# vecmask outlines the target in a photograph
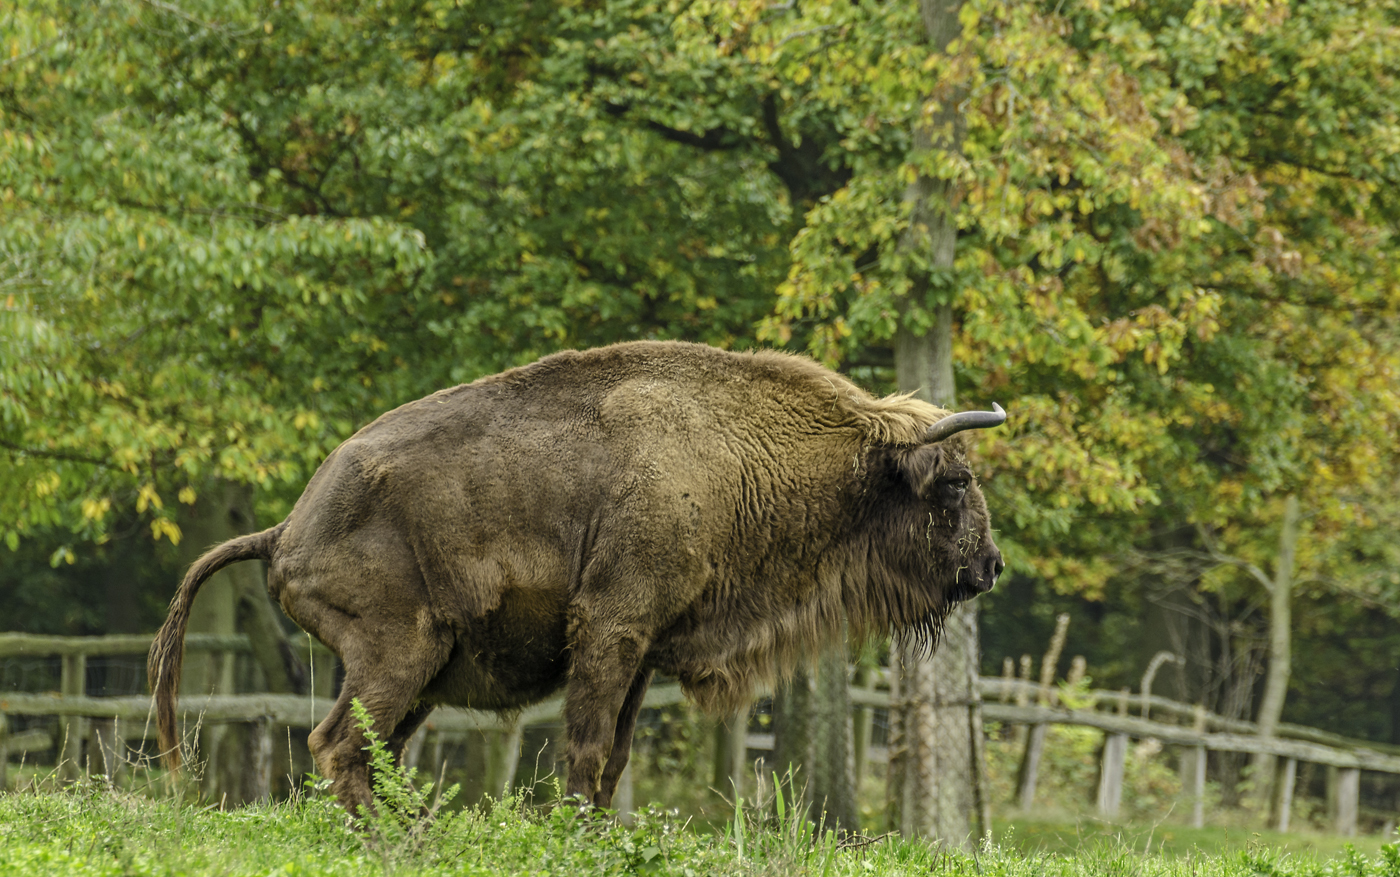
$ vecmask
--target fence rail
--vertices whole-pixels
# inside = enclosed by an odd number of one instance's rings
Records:
[[[1211,751],[1263,754],[1337,767],[1400,774],[1400,758],[1361,748],[1340,749],[1322,744],[1281,738],[1266,738],[1226,732],[1201,732],[1185,726],[1169,724],[1127,716],[1119,716],[1086,710],[1029,706],[1023,707],[984,701],[983,710],[984,719],[1012,724],[1037,725],[1059,724],[1093,728],[1112,734],[1122,734],[1135,739],[1155,739],[1162,743],[1180,746],[1199,746]]]
[[[154,638],[154,634],[123,634],[83,637],[76,637],[7,632],[0,634],[0,658],[23,656],[103,656],[147,654]],[[227,635],[190,633],[186,638],[185,647],[187,651],[250,652],[252,647],[247,635],[238,634]]]
[[[1093,706],[1081,708],[1077,713],[1101,706],[1110,706],[1120,709],[1125,701],[1129,709],[1136,707],[1141,711],[1156,711],[1197,723],[1206,731],[1218,731],[1241,735],[1259,735],[1258,725],[1254,722],[1221,716],[1196,705],[1185,704],[1156,695],[1144,696],[1129,692],[1097,689],[1077,694],[1076,701],[1084,701]],[[1400,745],[1361,740],[1307,726],[1281,722],[1274,735],[1279,738],[1305,741],[1342,749],[1359,748],[1400,758]],[[1041,703],[1051,703],[1059,699],[1062,692],[1057,686],[1042,686],[1037,682],[1007,679],[1003,677],[981,677],[979,689],[985,702],[997,699],[1004,704],[1018,697]]]
[[[1023,807],[1034,799],[1037,770],[1046,730],[1052,724],[1096,729],[1105,735],[1100,772],[1099,807],[1108,816],[1116,815],[1121,796],[1127,739],[1150,739],[1181,748],[1183,789],[1193,802],[1193,823],[1202,824],[1206,751],[1271,755],[1279,760],[1274,807],[1277,827],[1286,828],[1298,762],[1325,765],[1333,772],[1333,826],[1342,834],[1355,834],[1360,770],[1400,775],[1400,747],[1353,739],[1312,728],[1284,723],[1273,737],[1261,737],[1254,723],[1215,715],[1198,706],[1122,691],[1075,692],[1072,705],[1061,704],[1061,689],[1021,679],[982,677],[979,686],[984,720],[1029,728],[1018,783]],[[45,694],[0,692],[0,784],[9,752],[42,751],[54,746],[55,738],[40,730],[6,734],[6,715],[59,716],[60,763],[77,767],[84,736],[113,735],[112,722],[121,722],[124,739],[153,737],[152,704],[147,696],[90,697],[85,694],[83,668],[86,657],[145,654],[153,636],[59,637],[0,632],[0,657],[58,657],[63,660],[60,692]],[[326,717],[334,699],[317,695],[244,694],[182,697],[178,714],[182,724],[245,722],[270,735],[272,725],[308,729]],[[459,709],[438,709],[424,725],[428,733],[457,734],[475,731],[517,739],[521,727],[560,721],[563,699],[557,695],[525,709],[511,722],[490,713]],[[868,684],[850,688],[851,702],[857,708],[887,708],[892,704],[884,672],[867,673]],[[186,650],[235,653],[251,651],[247,637],[192,634],[186,638]],[[683,694],[675,682],[652,686],[643,705],[652,708],[680,703]],[[731,745],[759,751],[772,748],[772,734],[743,733]],[[867,747],[856,755],[862,764],[881,757]],[[302,646],[330,655],[318,642],[302,638]],[[1189,721],[1189,725],[1145,717],[1151,713]],[[94,741],[106,751],[111,742]]]

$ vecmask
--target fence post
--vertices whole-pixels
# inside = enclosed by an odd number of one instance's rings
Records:
[[[634,814],[635,808],[633,777],[633,765],[630,758],[619,777],[612,805],[617,814],[618,821],[623,825],[632,826],[635,822]]]
[[[518,761],[521,742],[521,725],[517,722],[508,728],[485,728],[464,732],[466,751],[466,780],[463,784],[463,802],[471,806],[487,799],[498,799],[508,791],[513,782]],[[441,770],[440,764],[435,764],[435,769]]]
[[[83,771],[82,756],[83,741],[86,736],[86,719],[76,716],[64,716],[59,719],[61,745],[59,774],[64,781],[76,780]],[[86,666],[86,654],[80,651],[62,655],[60,690],[63,697],[81,697],[85,695]]]
[[[1140,684],[1141,700],[1141,717],[1145,720],[1150,717],[1151,695],[1152,685],[1156,674],[1163,663],[1171,662],[1178,664],[1184,664],[1184,659],[1169,651],[1163,650],[1157,652],[1151,660],[1143,676]]]
[[[1036,792],[1038,769],[1043,751],[1048,725],[1043,723],[1031,725],[1028,731],[1018,778],[1018,799],[1022,811],[1029,811],[1033,805]]]
[[[247,724],[245,767],[242,785],[243,800],[252,803],[265,802],[271,800],[272,770],[272,723],[270,717],[262,716]]]
[[[429,779],[436,784],[441,785],[445,779],[445,754],[446,743],[443,732],[434,727],[425,732],[423,749],[426,754],[427,765],[420,769],[427,773]],[[425,723],[424,728],[430,727]]]
[[[1184,747],[1180,754],[1180,775],[1184,795],[1191,805],[1190,825],[1194,828],[1202,828],[1204,824],[1204,804],[1207,758],[1206,750],[1203,745]]]
[[[1042,755],[1048,726],[1043,722],[1031,727],[1026,737],[1026,745],[1018,777],[1019,797],[1021,808],[1028,811],[1033,804],[1036,790],[1039,763]],[[1056,617],[1056,627],[1041,666],[1040,684],[1038,688],[1037,703],[1042,706],[1055,706],[1055,697],[1050,687],[1054,681],[1058,661],[1065,642],[1070,616],[1065,612]],[[1028,679],[1030,667],[1029,656],[1025,656],[1022,665]]]
[[[1360,771],[1356,768],[1340,768],[1329,766],[1327,776],[1329,814],[1332,819],[1334,832],[1343,836],[1356,836],[1360,785]]]
[[[723,795],[741,795],[743,775],[745,770],[746,739],[749,712],[746,708],[716,723],[714,742],[714,768],[712,778],[712,786]]]
[[[1116,817],[1121,803],[1122,790],[1128,735],[1119,733],[1107,733],[1105,737],[1100,772],[1100,779],[1097,798],[1097,806],[1100,812],[1110,818]]]
[[[492,772],[488,779],[490,786],[488,790],[493,797],[500,798],[509,792],[513,784],[520,753],[522,730],[520,723],[515,720],[508,729],[492,732],[489,741],[492,750],[491,755]]]
[[[1271,804],[1273,817],[1271,821],[1278,832],[1288,832],[1292,801],[1295,789],[1297,760],[1293,758],[1283,758],[1277,762],[1277,774],[1274,780]]]
[[[100,769],[103,775],[114,782],[119,778],[125,763],[125,744],[120,732],[120,720],[103,718],[91,720],[91,748],[96,751]]]
[[[1100,764],[1100,774],[1096,804],[1099,811],[1110,818],[1116,817],[1120,807],[1128,738],[1127,734],[1106,732]],[[1119,716],[1126,716],[1128,712],[1128,690],[1124,689],[1120,695],[1117,711]]]
[[[1194,828],[1202,828],[1204,824],[1204,804],[1206,784],[1207,758],[1207,751],[1204,745],[1196,745],[1185,748],[1181,753],[1180,773],[1183,790],[1192,807],[1190,825]],[[1194,714],[1193,729],[1202,735],[1206,729],[1206,711],[1203,704],[1196,704]]]
[[[428,731],[426,722],[419,726],[406,742],[402,757],[402,765],[406,768],[418,768]],[[436,781],[436,777],[431,777],[432,781]]]
[[[1032,657],[1028,654],[1023,654],[1020,659],[1019,666],[1019,675],[1020,683],[1016,689],[1014,701],[1018,707],[1025,707],[1029,705],[1030,684],[1030,675],[1032,671]],[[1025,746],[1029,728],[1025,725],[1017,725],[1013,730],[1013,737],[1016,745],[1021,748]]]

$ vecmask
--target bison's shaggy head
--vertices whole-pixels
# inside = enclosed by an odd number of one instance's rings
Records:
[[[850,614],[863,617],[862,628],[898,630],[932,647],[936,643],[948,612],[958,603],[990,590],[1004,567],[1001,553],[993,541],[987,504],[968,461],[964,438],[955,432],[998,425],[1006,416],[998,406],[994,412],[968,412],[947,417],[931,426],[919,445],[876,449],[870,462],[871,474],[884,483],[873,493],[881,498],[880,508],[872,510],[869,540],[881,549],[869,553],[870,579],[869,602]]]
[[[939,559],[939,566],[947,570],[946,558],[956,558],[947,599],[955,603],[991,589],[1004,566],[1001,555],[992,538],[986,502],[961,448],[938,442],[899,455],[898,466],[918,503],[918,512],[924,521],[923,547]]]

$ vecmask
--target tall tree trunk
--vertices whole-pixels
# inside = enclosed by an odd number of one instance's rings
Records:
[[[975,602],[959,606],[948,618],[940,645],[930,658],[915,643],[896,643],[897,697],[891,712],[893,737],[890,770],[891,818],[903,835],[935,837],[950,845],[970,848],[990,829],[983,762],[981,709],[977,684],[979,653]],[[899,389],[949,409],[956,403],[952,363],[953,315],[950,290],[938,302],[930,302],[931,272],[948,272],[953,265],[957,231],[954,216],[956,193],[950,183],[920,174],[905,193],[911,208],[911,225],[899,245],[917,264],[927,264],[929,271],[915,270],[894,346]],[[954,91],[943,95],[936,110],[916,124],[912,136],[916,153],[960,149],[964,127]],[[920,10],[926,38],[931,46],[942,52],[959,33],[959,0],[920,0]],[[931,306],[932,325],[925,331],[926,315]]]
[[[775,693],[773,710],[775,738],[773,762],[780,782],[786,782],[786,772],[791,769],[791,785],[784,791],[787,798],[805,801],[811,819],[824,827],[851,833],[860,829],[854,774],[854,751],[852,739],[852,717],[848,686],[846,649],[841,646],[826,652],[813,673],[803,669]]]
[[[1299,501],[1296,495],[1291,495],[1286,499],[1273,582],[1270,591],[1269,656],[1264,692],[1257,717],[1260,736],[1271,737],[1275,735],[1281,717],[1291,672],[1291,602],[1295,559],[1299,525]]]
[[[990,803],[987,796],[980,696],[977,681],[980,654],[975,600],[957,606],[947,620],[940,643],[931,657],[920,644],[903,641],[895,643],[896,695],[891,710],[892,736],[889,787],[892,825],[906,837],[928,837],[969,849],[990,829]],[[952,368],[952,308],[940,307],[933,332],[922,338],[904,332],[897,341],[896,356],[900,391],[916,393],[949,409],[955,404]],[[921,380],[913,368],[929,368]]]
[[[990,830],[990,806],[986,786],[981,707],[976,684],[979,654],[975,603],[969,602],[956,609],[947,620],[942,643],[930,659],[915,643],[897,642],[895,650],[896,674],[891,716],[889,787],[892,826],[906,837],[930,837],[952,846],[970,849]]]
[[[1295,493],[1286,498],[1273,580],[1269,589],[1270,604],[1269,649],[1264,691],[1256,719],[1260,738],[1275,737],[1281,717],[1291,672],[1291,603],[1296,549],[1299,525],[1299,501]],[[1272,801],[1276,758],[1271,755],[1257,755],[1252,760],[1252,778],[1260,803],[1270,802],[1271,822],[1277,824],[1279,802]]]

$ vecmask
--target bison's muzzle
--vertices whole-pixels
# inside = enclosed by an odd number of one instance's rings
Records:
[[[995,546],[991,546],[990,551],[980,558],[975,566],[977,574],[974,586],[978,594],[985,593],[993,588],[999,576],[1005,567],[1001,553]]]

